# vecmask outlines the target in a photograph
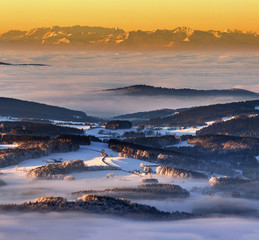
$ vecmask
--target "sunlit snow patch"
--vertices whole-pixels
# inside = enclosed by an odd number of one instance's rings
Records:
[[[1,145],[0,143],[0,150],[2,149],[6,149],[15,148],[19,146],[14,144],[9,144]]]
[[[1,122],[4,121],[11,121],[9,122],[15,121],[22,120],[18,118],[14,118],[9,116],[0,116],[0,120]]]
[[[125,158],[117,157],[115,158],[106,158],[106,162],[115,167],[118,167],[125,171],[143,170],[141,166],[141,164],[143,164],[149,166],[156,165],[142,160],[140,160],[132,158]]]
[[[233,117],[224,117],[223,116],[222,121],[227,121],[231,120],[235,118],[235,116],[231,116]]]

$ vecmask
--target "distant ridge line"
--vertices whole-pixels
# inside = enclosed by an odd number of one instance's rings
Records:
[[[98,119],[87,115],[82,111],[72,110],[67,108],[44,104],[31,101],[20,100],[14,98],[0,97],[0,116],[5,117],[26,118],[41,119],[54,120],[69,121],[82,122],[96,120]]]
[[[259,97],[259,93],[254,92],[244,89],[235,88],[229,89],[215,89],[205,90],[186,88],[172,88],[156,87],[148,85],[143,85],[139,84],[141,85],[133,85],[124,87],[102,90],[105,91],[116,92],[120,92],[129,95],[155,96],[163,95],[168,96],[222,96],[242,96]]]
[[[165,29],[159,29],[152,31],[146,31],[140,30],[128,32],[118,28],[93,27],[87,26],[79,26],[63,27],[56,26],[52,27],[35,28],[28,31],[11,30],[0,35],[0,46],[16,45],[25,46],[29,48],[44,46],[50,46],[54,47],[63,46],[69,47],[75,46],[81,48],[96,48],[109,49],[113,48],[132,49],[188,49],[192,48],[207,49],[227,48],[247,49],[259,48],[259,34],[254,32],[235,30],[228,30],[222,31],[212,30],[206,31],[200,30],[196,30],[186,27],[178,27],[171,30]]]

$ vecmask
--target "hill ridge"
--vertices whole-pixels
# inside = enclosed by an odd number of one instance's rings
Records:
[[[29,101],[12,98],[0,97],[0,116],[8,117],[6,116],[21,118],[25,118],[48,119],[54,120],[75,121],[88,121],[94,117],[87,116],[84,112],[57,106],[34,102],[35,101]]]
[[[138,85],[134,85],[123,87],[103,90],[103,91],[107,91],[122,92],[125,94],[132,95],[140,95],[144,96],[148,95],[149,96],[162,95],[183,96],[244,96],[259,97],[259,93],[254,92],[244,89],[235,88],[227,89],[212,89],[206,90],[187,88],[173,88],[157,87],[149,85],[140,84]]]

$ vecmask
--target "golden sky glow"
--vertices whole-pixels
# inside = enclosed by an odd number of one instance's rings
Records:
[[[4,32],[12,29],[28,30],[35,27],[43,27],[57,25],[61,26],[82,25],[112,27],[118,27],[127,30],[144,29],[142,30],[168,29],[172,29],[179,26],[187,26],[196,29],[207,30],[211,29],[218,30],[223,30],[227,28],[254,31],[259,32],[259,0],[2,0],[0,6],[0,32]]]

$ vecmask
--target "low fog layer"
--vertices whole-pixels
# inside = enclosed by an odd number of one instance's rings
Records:
[[[154,200],[136,201],[139,203],[148,205],[153,206],[162,211],[176,211],[193,212],[203,214],[209,209],[221,214],[226,213],[226,210],[230,210],[241,213],[239,215],[251,215],[258,218],[259,217],[258,213],[259,209],[259,203],[257,200],[243,199],[224,197],[218,195],[212,196],[199,196],[193,192],[190,197],[184,200],[178,199],[173,200],[153,201]]]
[[[136,222],[117,218],[99,217],[95,215],[89,215],[69,213],[59,213],[41,214],[37,213],[29,214],[19,214],[0,214],[0,239],[10,240],[17,239],[24,240],[35,239],[39,240],[52,239],[74,240],[85,239],[103,240],[118,239],[133,240],[131,239],[142,240],[167,240],[199,240],[208,239],[213,240],[222,239],[245,240],[252,240],[259,239],[259,223],[257,220],[236,218],[214,218],[193,220],[161,222]]]
[[[229,52],[205,52],[111,52],[97,52],[93,51],[74,53],[11,52],[1,52],[0,62],[40,64],[46,64],[50,66],[9,66],[1,65],[0,83],[1,91],[1,96],[32,100],[82,110],[91,115],[108,116],[132,112],[165,108],[189,107],[195,105],[208,104],[218,102],[227,102],[235,100],[230,98],[224,99],[198,99],[190,103],[184,99],[152,98],[116,97],[110,94],[100,92],[100,90],[111,88],[122,87],[137,84],[146,84],[156,86],[175,88],[220,89],[225,89],[237,87],[259,92],[258,75],[259,54],[250,52],[233,53]]]

